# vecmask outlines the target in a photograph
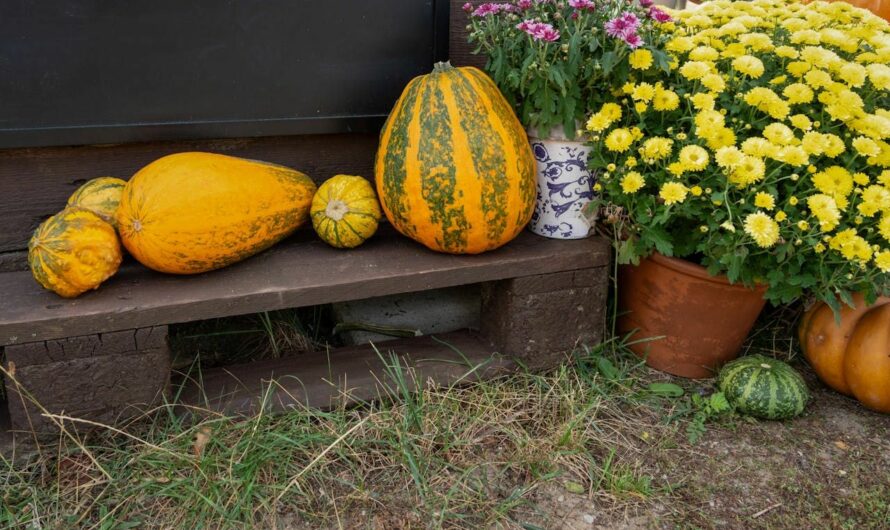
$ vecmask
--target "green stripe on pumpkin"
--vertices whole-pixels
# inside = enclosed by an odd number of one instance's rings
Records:
[[[441,247],[450,252],[461,252],[467,245],[467,230],[469,224],[464,213],[464,208],[457,193],[456,171],[453,156],[453,137],[451,127],[451,116],[439,84],[430,81],[442,73],[435,72],[424,81],[428,91],[422,102],[420,118],[421,122],[421,135],[418,155],[421,168],[422,182],[422,195],[430,210],[430,222],[441,227]]]
[[[510,123],[518,127],[518,131],[522,130],[514,112],[507,101],[501,95],[498,88],[490,78],[478,69],[469,68],[462,70],[480,86],[485,88],[487,92],[494,95],[487,98],[494,113],[507,131],[511,130]],[[524,158],[516,155],[517,171],[526,178],[527,182],[515,182],[520,188],[521,196],[524,204],[533,204],[536,198],[536,190],[534,176],[535,169],[533,164],[523,164],[523,160],[530,161],[533,157]],[[508,147],[515,153],[530,152],[531,148],[527,136],[523,134],[508,134],[508,137],[503,139],[508,142]],[[517,217],[515,222],[517,226],[524,226],[529,220],[532,212],[531,208],[526,211],[515,211]]]
[[[407,174],[406,156],[409,146],[409,127],[414,118],[413,110],[422,86],[421,78],[416,78],[406,88],[405,93],[401,99],[401,107],[398,112],[393,111],[384,126],[384,131],[391,127],[388,143],[385,147],[384,166],[384,171],[387,177],[383,182],[383,191],[380,200],[385,202],[386,206],[393,218],[393,223],[399,228],[406,231],[410,237],[416,230],[407,217],[408,206],[406,202],[407,195],[404,191]]]

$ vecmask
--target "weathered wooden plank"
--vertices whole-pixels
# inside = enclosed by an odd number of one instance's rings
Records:
[[[284,410],[297,404],[322,409],[380,398],[398,389],[390,375],[395,365],[392,361],[392,354],[397,355],[400,368],[412,390],[430,383],[441,386],[504,374],[517,367],[512,361],[493,354],[486,343],[470,331],[459,331],[435,337],[420,337],[388,342],[377,351],[370,345],[339,348],[329,352],[322,352],[209,370],[200,375],[200,380],[189,381],[181,394],[181,402],[186,405],[232,414],[255,414],[262,405],[274,411]]]
[[[377,134],[339,134],[217,140],[204,140],[100,146],[42,148],[0,150],[0,253],[26,249],[29,236],[41,221],[63,208],[68,197],[80,184],[92,178],[107,175],[127,179],[144,166],[161,156],[184,151],[206,151],[272,162],[296,168],[320,182],[340,172],[372,178],[374,156],[377,144]]]
[[[0,274],[0,346],[264,311],[329,303],[525,276],[583,269],[607,265],[609,257],[609,242],[599,237],[572,241],[552,240],[524,232],[514,241],[495,251],[473,256],[434,253],[385,226],[377,235],[361,247],[346,251],[331,248],[305,230],[268,251],[229,268],[194,276],[165,275],[148,270],[134,263],[123,266],[120,272],[99,289],[73,300],[64,299],[40,288],[27,271]]]
[[[466,12],[462,9],[463,5],[467,3],[467,0],[451,0],[450,7],[450,29],[449,55],[452,64],[456,66],[475,66],[480,68],[484,67],[486,60],[485,55],[476,55],[472,53],[476,46],[467,43],[467,32],[466,27],[469,23],[469,18]],[[475,7],[489,0],[470,0],[469,3]]]

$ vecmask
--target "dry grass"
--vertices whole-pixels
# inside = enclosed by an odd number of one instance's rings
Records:
[[[686,442],[685,428],[691,413],[689,394],[709,392],[709,382],[675,381],[687,390],[681,398],[659,397],[646,389],[651,382],[674,380],[640,366],[619,341],[611,341],[549,373],[518,375],[456,387],[407,392],[409,374],[392,365],[396,396],[360,406],[327,411],[294,410],[284,414],[234,418],[210,414],[192,423],[163,406],[116,430],[104,427],[87,435],[78,434],[86,425],[63,419],[68,434],[54,445],[40,447],[27,461],[4,460],[0,469],[3,502],[0,528],[506,528],[726,527],[735,528],[890,528],[890,450],[890,419],[866,412],[845,398],[820,389],[806,417],[788,423],[759,423],[732,416],[712,425],[697,446]],[[795,350],[786,336],[761,326],[748,348],[771,348],[782,357]],[[789,320],[776,317],[764,321],[777,328]]]

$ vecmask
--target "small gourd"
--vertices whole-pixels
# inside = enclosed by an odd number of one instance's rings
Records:
[[[104,220],[117,228],[117,223],[115,219],[115,213],[119,205],[123,190],[126,185],[126,181],[113,177],[98,177],[88,181],[78,188],[68,199],[67,205],[85,208],[97,214]]]
[[[801,414],[810,398],[808,388],[799,373],[786,363],[773,358],[760,355],[752,355],[740,358],[725,365],[721,370],[718,377],[718,386],[732,405],[741,413],[763,419],[776,420],[788,419]]]
[[[121,247],[114,227],[92,211],[78,207],[69,207],[45,221],[36,229],[29,243],[29,265],[35,279],[45,288],[65,298],[73,298],[85,292],[96,288],[103,282],[116,273],[122,260]]]
[[[359,176],[338,175],[329,179],[320,186],[313,199],[310,212],[313,228],[322,240],[337,248],[353,248],[361,244],[376,232],[382,213],[374,188],[368,180]]]

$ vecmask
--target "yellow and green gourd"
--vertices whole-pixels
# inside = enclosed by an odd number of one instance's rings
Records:
[[[353,248],[361,244],[375,233],[382,214],[374,188],[368,180],[359,176],[337,175],[324,182],[319,188],[313,199],[310,213],[314,230],[323,241],[337,248]]]
[[[456,68],[447,63],[437,63],[432,73],[415,78],[407,85],[388,118],[382,131],[375,166],[376,185],[382,207],[389,221],[397,230],[436,251],[459,254],[473,254],[495,249],[516,237],[532,217],[536,194],[535,163],[527,136],[511,107],[491,79],[473,66]]]
[[[68,206],[82,207],[95,213],[108,222],[117,227],[115,216],[126,181],[113,177],[98,177],[88,181],[77,189],[69,198],[67,202]]]
[[[116,215],[121,240],[129,252],[142,264],[157,271],[176,274],[196,274],[224,267],[253,255],[273,245],[289,235],[308,219],[310,206],[316,187],[310,178],[301,172],[280,165],[211,153],[187,152],[162,157],[137,172],[126,185]]]
[[[85,292],[96,288],[107,279],[116,273],[122,260],[122,254],[118,238],[113,226],[91,211],[80,207],[69,207],[45,221],[36,229],[29,243],[29,265],[34,277],[40,285],[66,298],[73,298]]]

